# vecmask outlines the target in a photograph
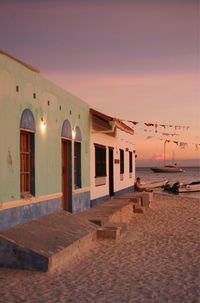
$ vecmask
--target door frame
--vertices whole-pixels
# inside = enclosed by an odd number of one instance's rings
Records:
[[[20,128],[20,193],[21,197],[25,197],[26,195],[30,195],[35,196],[35,132],[33,131],[28,130]],[[23,175],[28,173],[28,191],[26,192],[22,191],[22,188],[24,188],[22,180],[22,175]],[[26,164],[28,167],[28,171],[25,173],[22,167],[25,167],[22,163],[23,156],[21,155],[25,155],[25,153],[27,158],[28,156],[28,161]],[[23,136],[26,136],[25,142],[26,140],[28,145],[28,150],[24,152],[22,145],[22,140]]]
[[[61,174],[62,194],[62,206],[63,210],[65,210],[69,212],[72,212],[72,144],[71,140],[62,137],[61,140]],[[67,184],[65,184],[66,188],[64,189],[64,170],[63,172],[64,166],[66,166],[67,180]],[[65,160],[63,153],[65,148],[67,149],[67,157]],[[65,191],[66,189],[66,194],[65,196]]]
[[[108,147],[109,155],[109,182],[109,194],[110,196],[114,196],[114,148],[112,147]]]

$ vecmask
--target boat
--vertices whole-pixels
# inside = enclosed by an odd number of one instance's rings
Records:
[[[171,185],[170,184],[168,181],[164,186],[164,190],[170,192],[177,194],[180,193],[197,192],[199,192],[200,190],[200,181],[195,181],[197,182],[192,182],[188,184],[177,182]]]
[[[183,172],[183,169],[179,167],[178,167],[175,165],[166,165],[162,167],[152,167],[151,170],[156,173],[172,173]]]
[[[157,181],[149,183],[144,183],[140,185],[145,188],[150,189],[156,188],[163,187],[167,184],[168,181],[166,180],[164,181]]]
[[[172,165],[165,165],[166,159],[166,143],[170,141],[169,140],[165,140],[164,145],[164,166],[160,167],[152,167],[151,170],[156,173],[174,173],[183,172],[183,169],[179,167],[177,167],[176,162],[175,164],[174,161],[174,152],[173,155],[173,162],[174,164]]]
[[[195,192],[199,192],[200,190],[200,181],[196,182],[193,182],[189,184],[185,184],[181,185],[180,186],[177,191],[179,193]]]

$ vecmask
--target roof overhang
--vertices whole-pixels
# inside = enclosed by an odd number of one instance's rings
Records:
[[[26,63],[11,55],[2,50],[0,50],[0,54],[4,55],[14,60],[20,64],[24,66],[30,70],[37,73],[40,73],[40,70]]]
[[[101,119],[108,123],[112,128],[116,127],[121,130],[131,134],[132,135],[134,134],[134,130],[130,127],[124,123],[119,119],[106,115],[102,113],[91,108],[90,107],[90,112],[93,116]]]

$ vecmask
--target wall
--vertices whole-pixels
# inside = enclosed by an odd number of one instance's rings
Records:
[[[120,149],[124,149],[124,177],[123,181],[120,180],[120,164],[114,164],[114,189],[115,195],[128,191],[132,190],[133,185],[135,177],[135,157],[133,152],[133,171],[132,176],[130,179],[129,168],[129,151],[132,151],[135,149],[134,140],[134,136],[117,128],[116,131],[116,136],[112,136],[101,132],[96,132],[92,127],[92,121],[91,123],[90,140],[91,144],[90,148],[91,160],[90,171],[91,195],[92,205],[97,204],[109,198],[109,178],[108,174],[109,170],[109,152],[108,147],[113,147],[114,149],[113,156],[114,154],[114,159],[120,159]],[[106,152],[106,169],[107,173],[106,180],[106,184],[99,186],[95,186],[95,150],[94,143],[98,144],[103,145],[107,147]],[[130,150],[128,151],[125,150],[127,148]]]
[[[61,132],[63,123],[65,119],[69,119],[72,129],[79,125],[82,135],[82,187],[85,192],[89,191],[90,178],[89,159],[90,154],[89,147],[89,108],[87,104],[78,98],[65,91],[51,82],[44,78],[39,74],[30,70],[21,64],[3,54],[0,54],[0,185],[0,211],[9,208],[9,203],[16,201],[16,205],[22,207],[20,195],[20,121],[22,112],[26,108],[30,109],[34,116],[36,125],[35,142],[35,197],[42,197],[43,202],[46,195],[60,195],[60,201],[62,196],[61,179]],[[45,132],[41,132],[41,118],[43,118],[47,126]],[[73,160],[72,162],[72,184],[73,182]],[[31,201],[24,201],[24,204],[31,203]],[[83,204],[88,205],[88,201],[83,201]],[[19,86],[19,92],[16,91],[16,86]],[[36,98],[32,98],[35,92]],[[42,200],[38,198],[38,203]],[[73,153],[73,144],[72,146],[72,155]],[[83,210],[85,205],[82,205]],[[76,191],[72,194],[75,195]]]

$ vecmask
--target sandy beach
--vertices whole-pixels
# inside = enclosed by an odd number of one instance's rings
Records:
[[[86,253],[54,274],[41,273],[28,271],[4,269],[0,269],[0,302],[4,303],[11,302],[70,302],[74,303],[87,302],[110,303],[108,302],[159,303],[169,302],[174,303],[194,303],[200,302],[200,293],[199,289],[200,281],[200,201],[196,199],[182,198],[176,196],[160,194],[155,194],[151,209],[143,214],[133,214],[127,231],[119,241],[105,240],[99,241]]]

